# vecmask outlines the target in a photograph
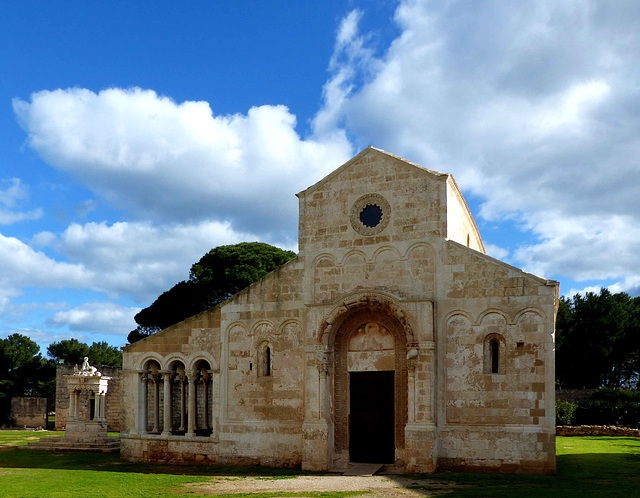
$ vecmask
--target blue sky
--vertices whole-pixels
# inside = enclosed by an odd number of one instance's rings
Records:
[[[89,343],[102,340],[124,346],[136,312],[187,275],[191,264],[216,245],[259,240],[295,250],[297,231],[297,192],[308,187],[370,144],[435,170],[452,173],[466,196],[490,254],[528,271],[560,281],[563,295],[601,287],[640,295],[640,86],[640,4],[632,1],[479,2],[377,1],[239,2],[147,2],[13,1],[3,4],[0,23],[0,338],[18,332],[46,345],[72,336]]]

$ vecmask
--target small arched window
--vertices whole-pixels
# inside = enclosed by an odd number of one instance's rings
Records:
[[[272,349],[270,344],[264,341],[260,346],[258,350],[258,376],[263,377],[270,377],[272,374]]]
[[[500,349],[500,345],[498,340],[494,338],[490,341],[491,357],[491,373],[495,374],[499,373],[499,363]]]
[[[505,374],[505,344],[504,337],[496,332],[485,337],[483,350],[484,358],[484,374]]]

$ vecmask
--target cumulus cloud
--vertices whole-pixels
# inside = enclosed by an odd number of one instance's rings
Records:
[[[90,302],[71,309],[57,312],[47,321],[49,325],[56,327],[66,326],[73,332],[95,333],[121,335],[125,336],[137,325],[133,318],[140,310],[140,308],[125,307],[111,302]]]
[[[221,245],[232,244],[247,240],[257,240],[257,235],[234,231],[228,222],[203,221],[195,224],[155,224],[148,222],[133,222],[72,224],[59,236],[46,232],[36,235],[35,239],[49,246],[62,255],[71,263],[83,268],[87,273],[99,276],[92,284],[93,289],[114,298],[124,296],[133,297],[137,302],[144,303],[154,300],[158,295],[179,281],[188,278],[189,267],[212,248]]]
[[[629,2],[435,2],[401,1],[394,18],[401,32],[381,57],[373,57],[357,27],[359,12],[346,17],[336,46],[331,78],[325,88],[325,105],[316,118],[319,127],[342,125],[355,140],[376,145],[421,163],[425,167],[453,173],[462,188],[483,200],[479,216],[490,221],[517,219],[538,241],[512,250],[517,264],[543,275],[561,275],[576,280],[610,277],[630,286],[640,267],[640,184],[637,180],[640,169],[640,87],[636,84],[640,77],[640,33],[634,20],[640,16],[640,4]]]
[[[190,101],[178,103],[151,90],[110,88],[97,93],[83,88],[35,92],[29,102],[15,98],[13,105],[19,122],[28,133],[28,142],[49,164],[72,175],[114,206],[125,207],[134,218],[193,223],[202,220],[229,221],[235,230],[259,232],[265,238],[294,239],[298,204],[294,194],[317,181],[351,156],[352,148],[342,133],[304,139],[296,133],[296,118],[285,106],[264,106],[251,108],[248,113],[223,116],[214,115],[208,103]]]
[[[95,275],[86,269],[83,265],[57,261],[49,257],[42,252],[36,251],[18,239],[0,234],[0,268],[11,269],[0,274],[0,302],[2,293],[13,295],[19,294],[15,289],[22,287],[47,287],[52,288],[73,287],[77,288],[89,286]]]

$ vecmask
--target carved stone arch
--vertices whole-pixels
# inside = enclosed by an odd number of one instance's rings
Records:
[[[164,359],[163,369],[169,371],[175,369],[175,363],[180,362],[186,367],[188,363],[185,357],[182,353],[176,353],[171,354]]]
[[[478,317],[476,324],[479,325],[487,325],[486,320],[490,320],[496,317],[501,317],[504,322],[505,327],[506,326],[513,323],[510,318],[506,313],[501,310],[493,308],[489,308],[481,313]]]
[[[296,340],[301,338],[302,327],[299,321],[294,319],[290,319],[284,321],[280,326],[277,333],[282,336]]]
[[[228,325],[226,331],[227,342],[231,343],[235,342],[239,342],[244,340],[250,335],[244,323],[237,321]]]
[[[325,350],[333,353],[329,361],[332,380],[329,406],[333,406],[333,453],[338,462],[345,463],[352,457],[350,442],[352,428],[349,424],[351,382],[365,375],[369,386],[384,374],[389,386],[378,403],[392,408],[394,416],[390,426],[385,425],[384,434],[390,434],[391,454],[399,455],[405,450],[405,429],[408,419],[408,379],[407,356],[408,345],[413,343],[413,332],[408,323],[408,315],[394,300],[376,293],[359,293],[343,301],[332,311],[333,329],[324,331]]]
[[[523,317],[530,315],[535,315],[539,317],[543,322],[546,320],[546,316],[544,312],[536,308],[529,307],[521,310],[516,314],[513,321],[517,324]]]
[[[144,356],[142,357],[138,363],[138,370],[144,371],[147,370],[147,366],[149,361],[153,361],[157,362],[161,370],[164,366],[165,358],[161,355],[157,353],[153,352],[149,352]]]
[[[340,266],[345,266],[350,264],[350,259],[356,257],[361,257],[363,263],[367,263],[367,257],[364,251],[356,249],[352,249],[347,252],[343,257],[340,263]]]
[[[329,253],[322,253],[317,255],[314,259],[312,264],[314,268],[323,260],[325,259],[329,262],[334,266],[338,266],[338,261],[337,259],[333,254]]]
[[[547,330],[545,324],[547,321],[544,315],[541,311],[534,308],[527,308],[522,310],[516,315],[515,320],[514,330],[518,341],[524,341],[519,343],[521,347],[526,343],[532,342],[537,343],[548,341],[553,342],[554,329],[551,327]]]
[[[318,332],[318,343],[324,346],[328,350],[332,348],[336,332],[342,321],[355,312],[366,309],[382,311],[396,318],[401,325],[405,334],[407,344],[411,344],[416,342],[414,333],[415,327],[415,320],[391,295],[377,291],[379,292],[359,292],[351,294],[343,298],[337,303],[333,307],[321,322]]]
[[[372,259],[375,262],[379,262],[379,258],[386,253],[391,253],[396,257],[392,260],[400,260],[404,259],[403,256],[398,249],[394,246],[382,246],[377,249],[374,253]]]
[[[189,356],[186,365],[189,370],[194,370],[198,365],[201,361],[205,361],[210,365],[210,370],[215,371],[219,370],[218,364],[214,358],[210,353],[204,352],[197,352]]]
[[[474,321],[470,314],[461,310],[456,310],[447,314],[444,319],[444,328],[447,336],[451,337],[468,334],[472,328]]]
[[[425,242],[418,242],[411,245],[407,250],[405,254],[405,259],[410,259],[415,256],[418,251],[422,250],[426,250],[433,259],[435,259],[436,254],[435,250],[432,245]]]
[[[265,320],[260,320],[254,324],[251,330],[251,335],[257,339],[255,340],[267,339],[272,340],[276,333],[276,329],[271,321]]]

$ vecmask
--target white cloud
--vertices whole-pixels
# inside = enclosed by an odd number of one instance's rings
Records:
[[[0,306],[3,301],[2,296],[15,296],[20,293],[18,289],[24,287],[41,287],[58,288],[69,287],[78,288],[89,287],[94,275],[81,265],[55,261],[42,252],[36,251],[16,238],[0,235],[0,268],[6,269],[0,275]]]
[[[453,173],[461,187],[483,200],[480,216],[492,222],[515,218],[540,240],[512,251],[519,265],[537,273],[566,276],[574,280],[609,278],[631,283],[640,273],[640,181],[640,86],[640,33],[634,20],[640,16],[640,4],[627,2],[431,2],[414,0],[401,2],[394,16],[401,32],[382,56],[376,59],[362,42],[367,37],[357,32],[357,15],[346,17],[333,60],[332,77],[325,88],[325,105],[316,118],[319,128],[344,125],[346,132],[362,145],[371,143],[420,163],[427,168]]]
[[[47,232],[35,238],[45,241],[69,261],[80,266],[96,276],[93,288],[112,297],[131,296],[141,303],[147,303],[179,281],[188,278],[189,267],[213,247],[258,239],[254,234],[234,232],[229,223],[205,221],[189,225],[157,225],[147,222],[121,222],[112,224],[102,223],[72,224],[58,237],[52,240]]]
[[[49,324],[56,327],[67,326],[72,332],[110,334],[127,336],[126,335],[137,326],[133,318],[140,308],[125,307],[112,302],[93,302],[83,304],[75,308],[55,313],[48,321]]]
[[[28,142],[48,163],[70,174],[115,206],[128,208],[134,218],[191,222],[199,220],[229,221],[235,230],[259,233],[265,238],[292,241],[296,226],[297,202],[294,194],[316,182],[351,155],[351,146],[341,133],[303,139],[295,132],[296,118],[285,106],[264,106],[251,108],[246,115],[215,116],[207,102],[175,102],[150,90],[112,88],[96,93],[86,89],[74,89],[34,92],[30,102],[14,99],[14,110],[21,125],[29,134]]]
[[[509,250],[505,248],[492,244],[485,244],[484,246],[487,254],[492,257],[504,261],[506,261],[509,255]]]
[[[29,211],[14,211],[14,208],[18,207],[21,203],[29,198],[28,188],[17,178],[0,180],[0,225],[8,225],[21,221],[39,219],[42,215],[42,209],[36,209]]]

